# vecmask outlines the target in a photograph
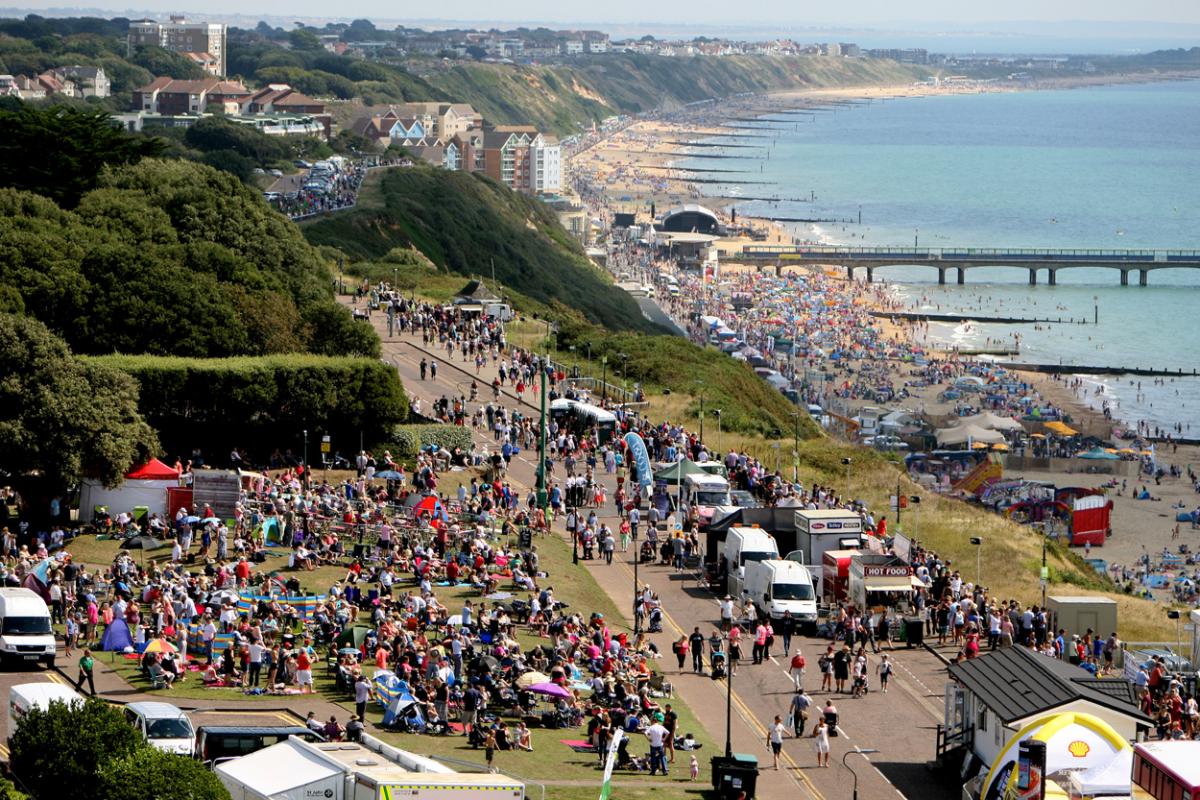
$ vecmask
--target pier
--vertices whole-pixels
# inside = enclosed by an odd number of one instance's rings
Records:
[[[1139,286],[1147,286],[1149,273],[1154,270],[1174,268],[1200,269],[1200,250],[1033,249],[882,247],[860,247],[805,245],[750,245],[743,249],[742,260],[809,265],[843,266],[851,280],[857,268],[865,268],[867,282],[874,281],[874,270],[891,266],[926,266],[937,270],[939,284],[946,284],[947,271],[955,269],[957,284],[965,284],[966,270],[983,267],[1008,267],[1027,270],[1029,285],[1037,285],[1039,273],[1045,271],[1048,285],[1056,286],[1058,270],[1073,268],[1107,268],[1119,271],[1121,287],[1130,285],[1130,273],[1137,273]]]

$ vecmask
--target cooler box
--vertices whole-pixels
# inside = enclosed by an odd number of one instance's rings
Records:
[[[715,756],[711,759],[712,783],[719,800],[738,800],[744,791],[746,800],[752,800],[755,796],[756,781],[758,773],[757,759],[754,755],[734,753],[731,757]]]

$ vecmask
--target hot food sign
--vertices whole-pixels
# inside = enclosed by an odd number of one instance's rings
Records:
[[[891,565],[887,566],[873,565],[864,565],[864,577],[888,578],[907,577],[911,576],[911,570],[908,566],[902,565]]]

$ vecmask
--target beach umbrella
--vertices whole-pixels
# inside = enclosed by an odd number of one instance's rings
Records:
[[[374,479],[395,480],[402,479],[404,476],[400,473],[394,470],[382,470],[384,471],[379,471],[374,474]]]
[[[983,450],[987,449],[989,445],[983,442],[976,442],[972,445],[972,449],[977,450]]]
[[[351,647],[342,647],[337,651],[339,655],[360,655],[360,651],[358,649]]]
[[[335,640],[335,644],[342,648],[351,648],[356,650],[361,647],[368,635],[370,629],[363,626],[352,626],[339,633]]]
[[[510,593],[506,592],[495,592],[485,596],[485,599],[495,601],[500,601],[510,599],[514,596]]]
[[[537,671],[531,671],[523,674],[517,678],[516,684],[519,688],[523,688],[527,689],[535,685],[548,684],[550,680],[549,676]]]
[[[463,622],[461,613],[456,615],[450,616],[447,621],[447,625],[453,627],[458,627],[462,626]]]
[[[992,449],[999,452],[1008,452],[1009,448],[1007,444],[1002,443],[998,443],[994,445],[993,444]]]
[[[171,542],[160,540],[150,536],[136,536],[123,541],[120,547],[123,549],[134,549],[153,550],[162,548],[171,547]]]
[[[531,685],[527,687],[529,691],[535,693],[553,697],[568,698],[572,695],[568,690],[557,684],[545,682]]]
[[[177,648],[167,640],[160,638],[156,638],[147,643],[143,653],[157,653],[161,654],[178,652]]]
[[[194,524],[200,521],[200,517],[195,515],[189,515],[184,518],[184,522],[190,524]]]
[[[202,524],[219,524],[222,520],[219,518],[210,516],[203,519],[201,521]]]
[[[496,668],[500,662],[492,656],[483,655],[479,656],[472,660],[471,665],[472,669],[490,671]]]

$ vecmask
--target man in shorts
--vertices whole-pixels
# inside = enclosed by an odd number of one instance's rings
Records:
[[[298,652],[296,658],[296,671],[295,678],[297,686],[301,693],[307,694],[313,692],[313,681],[311,669],[312,662],[306,648],[301,648]]]

